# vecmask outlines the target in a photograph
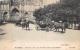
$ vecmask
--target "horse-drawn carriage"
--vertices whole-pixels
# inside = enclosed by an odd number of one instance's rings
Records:
[[[43,30],[50,31],[50,25],[51,27],[50,23],[46,23],[45,21],[39,21],[35,22],[37,23],[37,30]],[[52,23],[51,22],[51,24],[52,24]]]
[[[65,22],[54,22],[52,21],[48,23],[46,23],[43,21],[37,21],[37,30],[41,30],[52,31],[61,32],[65,32],[66,27],[65,26]]]
[[[21,19],[21,21],[19,21],[19,22],[23,29],[24,28],[29,29],[29,25],[30,23],[36,25],[36,30],[51,31],[57,31],[58,32],[59,30],[59,33],[61,29],[61,32],[65,32],[65,22],[61,22],[57,21],[57,22],[53,20],[54,21],[50,20],[38,20],[34,21],[34,22],[30,20],[27,18],[25,19]]]

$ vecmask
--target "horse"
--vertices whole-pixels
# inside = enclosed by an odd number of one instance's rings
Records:
[[[64,33],[66,31],[65,22],[56,22],[54,23],[55,31],[58,32],[59,32],[59,29],[61,29],[61,32]]]
[[[24,24],[26,28],[26,30],[29,30],[29,27],[30,21],[26,21]]]
[[[26,30],[29,30],[29,24],[30,22],[28,20],[24,19],[23,18],[21,22],[22,28],[26,28]]]
[[[19,21],[16,21],[16,25],[19,26],[21,26],[21,20],[17,20]]]

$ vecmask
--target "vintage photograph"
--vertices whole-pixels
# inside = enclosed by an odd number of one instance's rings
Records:
[[[0,46],[0,50],[67,50],[65,49],[70,50],[80,50],[80,0],[0,0],[0,45],[3,45],[1,46]],[[12,48],[14,49],[11,49]],[[32,48],[34,49],[31,49]],[[38,49],[35,49],[36,48]]]

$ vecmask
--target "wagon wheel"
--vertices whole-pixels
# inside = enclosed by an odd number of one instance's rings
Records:
[[[49,32],[49,27],[46,27],[46,31]]]
[[[52,31],[55,31],[55,26],[52,26]]]

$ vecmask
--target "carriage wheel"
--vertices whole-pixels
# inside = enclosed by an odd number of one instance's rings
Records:
[[[49,27],[46,27],[46,31],[49,32]]]

